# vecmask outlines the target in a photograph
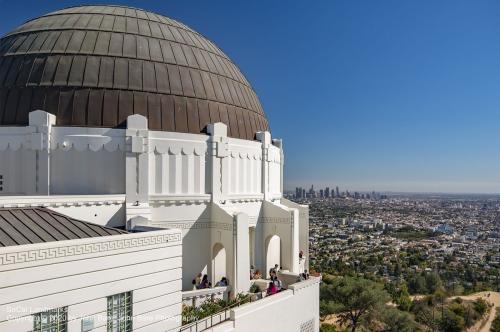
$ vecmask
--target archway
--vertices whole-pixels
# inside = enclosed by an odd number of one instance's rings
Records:
[[[221,243],[216,243],[213,248],[212,255],[212,284],[215,286],[216,283],[221,280],[222,277],[227,277],[226,264],[226,250]]]
[[[281,241],[280,237],[276,235],[272,235],[266,239],[266,270],[265,272],[267,277],[269,277],[269,270],[275,266],[276,263],[279,266],[281,266]]]

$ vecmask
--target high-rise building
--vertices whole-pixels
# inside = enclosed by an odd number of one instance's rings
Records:
[[[336,188],[336,197],[340,197],[339,187],[337,185]]]
[[[330,197],[330,191],[329,187],[326,187],[325,192],[325,197],[328,198]]]

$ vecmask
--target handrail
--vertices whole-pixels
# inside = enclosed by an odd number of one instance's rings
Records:
[[[229,320],[230,316],[228,318],[228,313],[230,310],[243,304],[250,303],[252,302],[252,297],[249,297],[249,299],[244,301],[239,301],[232,304],[223,308],[217,312],[211,315],[188,324],[181,327],[180,332],[185,331],[192,331],[192,328],[195,327],[195,331],[198,332],[203,331],[214,326],[226,321]],[[220,317],[223,312],[224,316],[224,319],[220,319],[215,325],[213,321],[214,317],[218,315]],[[210,326],[206,322],[204,327],[198,328],[201,323],[210,320]]]

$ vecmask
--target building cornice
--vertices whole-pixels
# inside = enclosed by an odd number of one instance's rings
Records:
[[[4,208],[15,207],[55,207],[88,206],[117,205],[121,205],[125,203],[125,195],[66,195],[62,196],[56,195],[58,196],[0,196],[0,207]]]

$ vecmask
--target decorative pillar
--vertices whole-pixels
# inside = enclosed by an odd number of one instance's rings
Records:
[[[225,201],[226,198],[229,191],[229,166],[228,149],[227,126],[223,123],[218,122],[207,126],[207,130],[210,136],[208,143],[208,153],[211,172],[211,181],[210,188],[212,196],[212,202],[220,203]]]
[[[256,132],[256,139],[262,143],[262,191],[264,195],[264,200],[270,200],[269,165],[270,161],[269,160],[269,147],[271,143],[271,134],[266,131],[264,132]]]
[[[31,149],[35,151],[35,163],[36,167],[35,172],[35,195],[50,195],[50,163],[51,141],[51,135],[52,127],[56,122],[56,116],[41,110],[37,110],[29,113],[29,126],[32,127],[33,131],[30,138],[31,145]]]
[[[151,217],[149,202],[149,135],[147,118],[141,115],[136,114],[127,117],[126,144],[126,189],[127,221],[138,216],[148,219]]]

